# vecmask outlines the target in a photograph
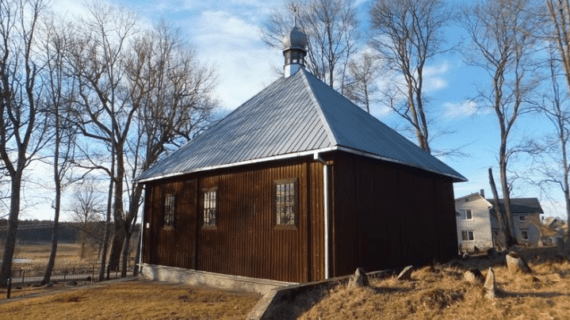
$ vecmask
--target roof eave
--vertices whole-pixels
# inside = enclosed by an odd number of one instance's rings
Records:
[[[404,162],[367,152],[341,146],[334,146],[331,147],[294,153],[256,159],[221,165],[204,167],[185,172],[179,172],[155,176],[136,180],[139,183],[147,183],[152,181],[175,177],[193,173],[240,166],[259,163],[282,160],[296,158],[325,152],[336,151],[342,151],[388,162],[395,163],[419,169],[451,178],[455,182],[463,182],[468,181],[465,177],[437,171],[422,167],[412,165]]]

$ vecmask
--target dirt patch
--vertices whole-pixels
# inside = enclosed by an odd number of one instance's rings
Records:
[[[411,281],[399,281],[394,277],[383,279],[371,279],[369,288],[349,289],[344,284],[329,290],[326,297],[303,314],[299,319],[480,319],[569,319],[570,311],[570,262],[545,250],[530,250],[522,253],[535,273],[526,275],[509,273],[504,262],[504,256],[488,259],[483,257],[465,262],[436,265],[422,268],[413,272]],[[484,297],[485,292],[482,285],[477,283],[472,284],[463,279],[463,271],[473,268],[479,268],[485,277],[489,266],[493,266],[499,290],[497,299],[491,300]]]
[[[185,285],[164,283],[140,280],[136,281],[89,287],[62,292],[58,292],[45,296],[0,304],[0,313],[3,319],[110,319],[116,318],[123,319],[243,319],[261,297],[260,295],[231,292],[213,289],[192,287]]]

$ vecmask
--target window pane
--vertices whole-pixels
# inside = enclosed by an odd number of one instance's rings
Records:
[[[295,182],[288,182],[286,183],[280,183],[275,185],[275,221],[277,225],[295,225]]]
[[[217,191],[209,191],[204,193],[204,206],[203,215],[204,225],[211,226],[215,226],[217,222],[216,219],[216,201]]]

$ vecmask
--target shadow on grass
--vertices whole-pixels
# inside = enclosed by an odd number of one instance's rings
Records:
[[[512,292],[501,290],[501,296],[507,298],[527,297],[536,298],[543,298],[566,297],[570,297],[570,293],[554,292]]]

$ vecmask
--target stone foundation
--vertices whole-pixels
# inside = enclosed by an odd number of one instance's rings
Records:
[[[296,283],[246,277],[230,275],[181,268],[147,264],[142,264],[141,276],[146,279],[176,283],[182,283],[195,286],[204,286],[235,291],[260,293],[264,295],[272,290],[296,284]]]

